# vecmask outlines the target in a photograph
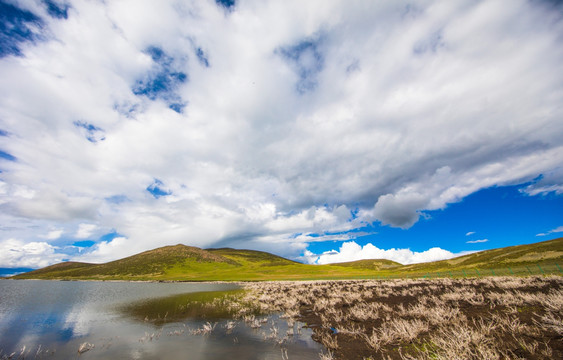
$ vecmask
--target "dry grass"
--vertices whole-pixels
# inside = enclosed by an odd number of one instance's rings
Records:
[[[195,335],[207,335],[211,333],[215,328],[217,324],[218,323],[205,322],[207,323],[203,324],[201,328],[190,330],[190,334]]]
[[[282,316],[290,321],[299,321],[311,324],[314,332],[313,338],[324,345],[330,352],[319,355],[323,359],[543,359],[563,358],[563,279],[557,276],[524,278],[504,277],[474,279],[402,280],[376,281],[327,281],[254,283],[245,285],[248,291],[244,301],[268,312],[283,312]]]

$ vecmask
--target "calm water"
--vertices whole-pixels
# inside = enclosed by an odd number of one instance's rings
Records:
[[[141,304],[163,298],[175,299],[180,294],[208,291],[232,290],[238,288],[236,284],[187,283],[73,282],[55,281],[28,281],[0,280],[0,359],[16,352],[15,359],[23,352],[26,359],[188,359],[282,359],[282,351],[286,351],[289,359],[318,359],[322,346],[311,340],[311,331],[300,324],[293,324],[295,336],[285,336],[289,325],[277,315],[263,316],[264,322],[260,329],[252,329],[243,322],[238,320],[233,331],[227,331],[226,326],[228,319],[199,319],[189,318],[157,323],[143,320],[123,310],[132,304]],[[217,324],[210,334],[192,334],[193,330],[201,328],[208,321]],[[78,348],[85,342],[95,345],[91,350],[78,354]]]

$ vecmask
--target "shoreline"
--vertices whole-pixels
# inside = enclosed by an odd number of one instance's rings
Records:
[[[104,279],[39,279],[41,278],[31,279],[28,278],[24,279],[14,279],[9,277],[7,278],[0,278],[0,280],[23,281],[47,281],[70,282],[103,282],[126,283],[193,283],[195,284],[200,283],[223,284],[228,284],[247,283],[244,281],[229,281],[207,280],[146,280],[136,280]]]

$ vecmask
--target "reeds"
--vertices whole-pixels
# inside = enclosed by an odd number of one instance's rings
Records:
[[[560,345],[555,345],[563,334],[563,278],[555,276],[537,277],[524,278],[506,277],[432,280],[408,279],[381,281],[326,281],[254,283],[245,285],[247,292],[244,301],[249,304],[258,303],[262,311],[283,313],[283,318],[316,324],[313,338],[323,344],[330,352],[320,354],[321,359],[353,359],[399,357],[405,359],[505,359],[520,358],[551,359],[562,355]]]
[[[215,328],[217,324],[217,323],[206,322],[206,323],[202,325],[202,327],[196,329],[190,330],[190,334],[195,335],[207,335],[211,333]]]
[[[86,342],[85,342],[81,344],[80,345],[78,349],[78,354],[82,354],[94,348],[95,346],[96,345]]]

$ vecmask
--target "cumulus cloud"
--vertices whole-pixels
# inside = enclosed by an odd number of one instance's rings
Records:
[[[135,248],[127,245],[127,239],[122,237],[117,237],[110,241],[104,241],[99,243],[95,245],[93,249],[85,255],[77,257],[77,260],[88,262],[97,263],[102,263],[107,261],[107,259],[112,257],[115,252],[122,254],[123,257],[135,254]]]
[[[92,224],[82,223],[83,224],[79,224],[79,226],[75,235],[76,238],[81,239],[85,239],[90,237],[98,227],[96,224]]]
[[[321,264],[326,264],[353,261],[367,259],[385,259],[394,261],[404,265],[418,263],[429,262],[443,260],[466,254],[467,253],[455,254],[449,251],[436,247],[420,252],[414,252],[409,249],[380,249],[370,243],[362,246],[353,241],[343,243],[339,250],[333,250],[325,252],[321,254],[314,254],[309,251],[305,252],[304,258],[308,263]]]
[[[57,227],[84,239],[88,232],[70,228],[87,223],[100,229],[113,229],[125,237],[111,245],[101,243],[89,253],[98,260],[111,260],[141,250],[182,242],[204,247],[236,244],[241,241],[263,249],[302,250],[315,233],[326,238],[374,223],[407,229],[429,210],[442,209],[485,187],[535,182],[524,190],[531,196],[548,193],[561,194],[563,160],[563,98],[563,20],[545,1],[508,0],[413,3],[395,0],[353,5],[346,1],[241,1],[227,11],[216,3],[186,0],[97,2],[74,0],[56,11],[39,1],[15,1],[9,3],[33,15],[21,23],[29,37],[8,37],[11,51],[0,52],[0,168],[0,203],[3,223],[20,224],[11,232],[28,244]]]
[[[15,239],[7,239],[0,242],[0,267],[9,268],[21,267],[34,268],[38,268],[50,265],[53,263],[62,261],[63,255],[56,253],[56,248],[45,242],[30,242],[26,243],[23,241]]]

